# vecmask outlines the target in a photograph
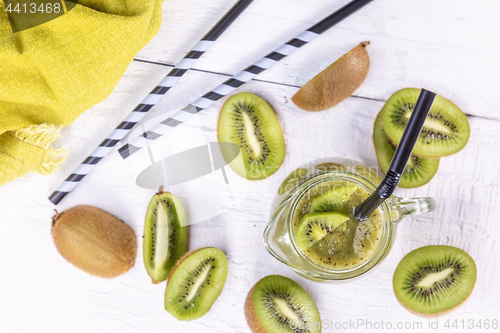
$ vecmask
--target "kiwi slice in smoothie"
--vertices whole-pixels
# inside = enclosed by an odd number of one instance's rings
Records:
[[[413,153],[420,156],[431,157],[439,157],[453,154],[461,150],[466,144],[469,138],[470,132],[470,128],[466,115],[454,104],[448,100],[440,96],[436,96],[434,102],[425,122],[421,133],[414,147]],[[387,101],[382,111],[382,122],[383,128],[387,135],[396,145],[400,143],[401,138],[412,112],[421,90],[413,88],[407,88],[394,93]]]
[[[345,204],[351,197],[358,187],[355,185],[344,185],[342,186],[336,186],[332,189],[324,192],[316,196],[312,201],[309,210],[310,213],[324,212],[337,211],[341,210],[345,205]]]
[[[437,317],[449,313],[464,303],[469,297],[474,287],[476,280],[476,266],[474,260],[463,250],[449,246],[425,246],[411,252],[404,257],[396,268],[393,279],[394,292],[399,302],[409,311],[420,316],[430,318]]]
[[[327,212],[325,213],[312,213],[304,215],[299,222],[297,226],[296,239],[298,246],[304,251],[306,250],[328,234],[332,232],[350,219],[348,216],[337,212]]]
[[[219,249],[208,247],[186,253],[177,263],[171,272],[168,278],[164,301],[166,311],[179,320],[186,321],[197,319],[205,315],[210,309],[220,294],[225,284],[228,273],[228,266],[227,259],[224,253]]]
[[[245,304],[245,317],[250,328],[253,333],[321,333],[321,320],[319,312],[314,301],[308,293],[299,285],[291,279],[277,275],[272,275],[263,278],[252,287],[247,296]]]
[[[423,185],[427,183],[433,178],[437,171],[439,166],[439,159],[420,157],[412,154],[409,159],[399,183],[399,186],[405,188],[415,188]],[[387,136],[382,128],[381,113],[379,113],[374,124],[373,137],[376,153],[381,169],[385,174],[388,170],[391,162],[396,150],[396,146]]]
[[[221,110],[218,127],[218,138],[220,142],[230,142],[239,146],[241,150],[244,163],[237,163],[238,159],[228,164],[236,173],[245,178],[252,180],[259,180],[268,177],[276,172],[283,163],[285,155],[285,143],[281,127],[274,111],[266,101],[256,95],[249,93],[240,93],[228,99]],[[223,150],[222,153],[227,160],[230,160],[228,153]]]

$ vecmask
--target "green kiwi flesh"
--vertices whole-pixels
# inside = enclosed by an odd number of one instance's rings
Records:
[[[336,212],[327,212],[325,213],[313,213],[305,214],[298,223],[297,228],[296,240],[299,247],[304,251],[306,250],[327,235],[349,220],[349,216]]]
[[[437,171],[439,166],[439,159],[432,159],[416,156],[412,154],[400,179],[399,186],[405,188],[415,188],[423,185],[429,182],[433,178]],[[397,147],[386,135],[382,126],[381,117],[381,113],[379,113],[374,124],[373,135],[374,144],[378,160],[382,170],[385,174],[387,172]]]
[[[250,328],[253,333],[321,333],[321,321],[319,312],[314,301],[311,297],[302,287],[292,280],[282,276],[272,275],[263,278],[255,284],[248,294],[245,305],[245,317]]]
[[[396,268],[393,279],[393,286],[396,297],[403,306],[410,311],[422,317],[437,317],[450,312],[466,301],[473,290],[476,280],[476,266],[473,259],[463,250],[449,246],[427,246],[415,250],[406,255]]]
[[[337,186],[332,189],[325,192],[317,196],[312,200],[309,212],[313,213],[322,212],[337,211],[343,208],[346,202],[350,199],[352,195],[356,190],[358,186],[352,185],[346,185],[344,186]]]
[[[282,164],[285,156],[285,143],[282,131],[274,110],[270,107],[268,103],[261,98],[251,93],[240,93],[229,98],[221,110],[218,127],[218,136],[219,142],[230,142],[236,144],[240,147],[244,163],[237,163],[238,159],[228,164],[236,173],[245,178],[252,180],[259,180],[268,177],[276,172]],[[229,160],[228,156],[224,157]]]
[[[186,215],[181,202],[176,196],[167,192],[163,192],[161,188],[152,198],[147,209],[144,227],[143,252],[144,265],[153,283],[157,283],[166,280],[175,264],[186,251],[187,241],[187,236]]]
[[[227,259],[224,253],[219,249],[208,247],[190,252],[180,259],[172,271],[168,279],[165,295],[165,310],[177,319],[181,321],[188,321],[197,319],[205,315],[210,309],[222,291],[226,281],[228,273],[228,266]]]
[[[466,116],[456,105],[444,98],[437,95],[413,151],[414,154],[427,157],[439,157],[453,154],[461,150],[466,144],[469,138],[470,132],[469,124]],[[408,88],[399,91],[393,94],[386,103],[382,111],[382,120],[383,128],[389,138],[397,145],[400,141],[403,133],[414,107],[421,89]]]

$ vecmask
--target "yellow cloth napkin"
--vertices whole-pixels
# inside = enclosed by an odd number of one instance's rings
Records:
[[[63,151],[48,148],[50,144],[59,134],[59,128],[68,125],[91,106],[105,99],[111,92],[137,52],[144,47],[157,32],[160,26],[162,0],[79,0],[76,6],[60,17],[36,27],[13,33],[9,22],[4,3],[0,0],[0,186],[30,171],[36,171],[43,174],[53,173],[63,158]]]

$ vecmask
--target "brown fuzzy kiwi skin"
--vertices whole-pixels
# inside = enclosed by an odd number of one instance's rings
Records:
[[[370,60],[366,48],[370,43],[368,40],[360,44],[344,55],[327,68],[317,75],[307,83],[292,97],[292,101],[300,108],[304,110],[313,112],[326,110],[338,104],[353,94],[361,85],[364,81],[368,73],[370,66]]]
[[[247,321],[247,323],[250,329],[253,333],[269,333],[262,325],[255,311],[253,299],[253,295],[255,287],[255,285],[254,285],[249,292],[246,299],[244,309],[245,317]]]
[[[96,207],[84,205],[78,205],[61,213],[57,213],[52,218],[52,225],[51,232],[55,246],[62,257],[76,267],[92,275],[107,278],[115,277],[126,272],[134,266],[137,252],[137,241],[134,231],[126,224],[112,215]]]
[[[441,312],[432,314],[428,314],[417,312],[409,308],[402,303],[396,295],[396,298],[401,305],[407,310],[412,313],[420,317],[425,318],[432,319],[444,316],[449,314],[453,312],[459,308],[465,303],[466,303],[472,294],[472,292],[463,302],[452,308]]]

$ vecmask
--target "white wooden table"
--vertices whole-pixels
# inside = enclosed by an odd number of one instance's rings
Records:
[[[190,249],[213,245],[224,250],[229,260],[229,277],[222,293],[207,316],[192,322],[179,322],[162,309],[165,284],[152,285],[144,269],[142,258],[142,232],[145,210],[154,191],[136,187],[132,162],[122,160],[116,151],[102,161],[92,174],[57,207],[60,211],[81,203],[95,205],[119,217],[133,228],[140,242],[136,266],[126,274],[110,280],[93,277],[71,266],[57,253],[50,235],[50,220],[54,206],[46,198],[93,149],[186,53],[235,1],[231,0],[165,0],[163,26],[155,39],[137,55],[115,90],[107,100],[89,110],[64,131],[64,138],[53,145],[71,149],[68,159],[57,173],[51,176],[29,174],[0,187],[0,332],[249,332],[243,313],[244,299],[252,285],[265,275],[280,274],[292,278],[304,287],[315,299],[323,319],[344,327],[339,329],[324,328],[324,332],[355,331],[349,322],[370,321],[373,326],[390,323],[394,331],[411,332],[430,331],[429,322],[411,314],[400,306],[392,293],[392,275],[397,264],[406,253],[421,246],[436,244],[452,245],[464,249],[476,260],[479,280],[467,305],[438,321],[440,331],[488,332],[493,330],[466,329],[472,322],[500,320],[500,265],[497,257],[500,253],[500,215],[499,164],[500,126],[499,99],[500,57],[498,3],[494,0],[469,1],[465,0],[377,0],[253,81],[239,89],[259,94],[275,108],[285,135],[287,154],[284,164],[276,174],[263,181],[245,183],[249,192],[245,201],[237,208],[190,227]],[[387,98],[394,92],[405,87],[426,87],[453,101],[469,115],[471,138],[465,149],[456,155],[442,159],[437,175],[427,186],[411,190],[397,190],[401,196],[433,196],[440,204],[435,212],[406,220],[399,226],[397,239],[388,257],[369,277],[340,284],[319,284],[300,277],[268,255],[262,243],[262,232],[267,222],[272,197],[283,178],[297,166],[315,158],[330,156],[346,157],[377,165],[371,137],[373,121]],[[215,45],[153,111],[157,114],[184,106],[344,4],[348,0],[256,0]],[[289,100],[301,85],[364,39],[370,41],[369,52],[372,64],[367,80],[353,96],[331,110],[319,113],[307,113],[294,106]],[[174,151],[190,146],[193,133],[202,133],[202,138],[215,142],[218,113],[224,98],[176,133]],[[459,329],[444,327],[448,318],[451,326],[456,319]],[[358,332],[373,331],[360,324]],[[409,325],[399,331],[397,324]],[[203,209],[203,204],[188,210]]]

